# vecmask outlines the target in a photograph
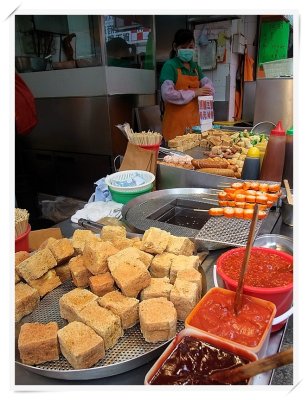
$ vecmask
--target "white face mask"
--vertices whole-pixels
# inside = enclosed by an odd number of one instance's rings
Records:
[[[189,62],[193,59],[195,51],[196,50],[188,48],[186,49],[179,49],[177,50],[177,54],[181,61],[185,62]]]

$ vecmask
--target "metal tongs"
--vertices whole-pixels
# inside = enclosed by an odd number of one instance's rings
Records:
[[[84,228],[89,229],[97,233],[101,231],[103,227],[107,225],[107,224],[102,223],[100,219],[99,221],[101,222],[96,222],[82,218],[81,217],[78,221],[78,225],[79,225]],[[137,232],[132,232],[132,228],[122,221],[121,220],[121,225],[125,227],[127,230],[127,236],[128,238],[137,237],[142,237],[142,234],[136,233]]]

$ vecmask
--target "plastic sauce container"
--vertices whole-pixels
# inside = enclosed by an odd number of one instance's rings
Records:
[[[262,283],[263,287],[258,286],[255,284],[247,283],[247,275],[243,289],[243,293],[252,296],[269,301],[275,304],[277,309],[276,317],[273,323],[273,327],[272,331],[276,331],[282,328],[285,324],[292,310],[293,296],[293,271],[288,271],[293,264],[293,256],[284,252],[272,249],[259,247],[253,247],[248,265],[246,275],[250,274],[249,267],[253,256],[255,252],[260,252],[263,256],[263,261],[260,260],[256,262],[256,268],[251,269],[251,278],[261,279],[261,275],[268,280],[268,285],[264,286],[264,282]],[[226,288],[235,291],[238,283],[233,274],[227,271],[234,262],[234,257],[238,258],[238,269],[240,268],[241,260],[244,256],[245,248],[236,248],[228,251],[222,254],[217,260],[217,273],[223,281]],[[269,261],[274,255],[276,264],[281,259],[282,276],[272,275],[273,271],[273,267]],[[284,285],[273,286],[273,279],[278,279],[283,283],[284,278],[288,279]],[[279,323],[275,322],[285,315],[287,316]],[[292,280],[289,279],[292,274]]]
[[[244,161],[241,177],[241,179],[246,180],[256,180],[259,178],[260,170],[260,152],[258,148],[256,147],[251,147],[248,151]]]
[[[271,131],[262,164],[260,175],[260,180],[266,180],[278,182],[281,182],[283,173],[284,164],[285,156],[286,136],[285,132],[282,128],[281,122],[279,121],[274,129]]]
[[[198,385],[215,384],[211,381],[208,381],[207,376],[213,370],[238,366],[244,363],[255,361],[259,358],[252,352],[234,343],[230,343],[197,330],[189,328],[183,330],[177,335],[148,372],[145,377],[145,385]],[[241,384],[253,384],[253,377],[249,381],[238,383]],[[223,385],[229,383],[219,383]]]
[[[210,335],[221,338],[230,343],[236,343],[246,349],[255,353],[260,357],[265,355],[267,348],[273,320],[276,313],[276,306],[271,302],[265,301],[251,296],[243,295],[241,311],[236,316],[234,312],[235,291],[218,288],[212,288],[206,294],[188,316],[185,321],[185,326],[203,331]]]
[[[283,179],[287,179],[291,188],[293,188],[293,126],[291,129],[287,130],[286,139],[285,159],[284,164]]]

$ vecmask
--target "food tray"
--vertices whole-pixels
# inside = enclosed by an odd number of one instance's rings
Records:
[[[21,363],[17,344],[17,340],[21,325],[26,322],[35,322],[46,323],[52,321],[56,321],[61,329],[68,322],[60,317],[59,298],[69,291],[74,289],[75,285],[71,281],[67,281],[59,287],[46,295],[41,301],[36,309],[29,315],[23,318],[16,326],[15,332],[16,336],[16,347],[15,351],[16,357],[16,363],[31,372],[48,377],[53,378],[67,380],[85,380],[101,378],[119,374],[138,367],[158,357],[162,352],[169,341],[156,343],[147,343],[144,339],[142,335],[138,324],[131,328],[125,331],[124,335],[113,348],[107,350],[104,358],[91,368],[74,370],[61,353],[59,360],[47,362],[36,366],[30,366]],[[177,327],[177,333],[184,328],[184,323],[178,320]]]

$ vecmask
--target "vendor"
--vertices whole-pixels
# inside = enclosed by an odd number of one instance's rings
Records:
[[[198,105],[198,96],[214,95],[214,88],[211,80],[205,77],[199,65],[193,61],[195,50],[195,42],[193,34],[190,30],[185,29],[181,29],[176,32],[172,45],[172,49],[170,54],[170,58],[163,66],[160,76],[161,92],[165,107],[162,126],[162,133],[166,142],[179,135],[183,135],[186,129],[200,124]]]

